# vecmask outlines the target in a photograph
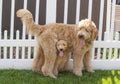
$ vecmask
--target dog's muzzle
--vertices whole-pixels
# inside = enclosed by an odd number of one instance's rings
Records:
[[[63,51],[63,49],[60,49],[60,51]]]
[[[80,39],[84,39],[84,35],[83,34],[79,34],[78,36]]]

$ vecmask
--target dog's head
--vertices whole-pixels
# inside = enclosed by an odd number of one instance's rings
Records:
[[[98,35],[98,31],[94,22],[88,19],[84,19],[86,20],[81,20],[78,25],[77,30],[78,31],[77,34],[78,38],[82,41],[80,41],[81,45],[85,45],[85,42],[88,41],[92,41],[96,39]]]
[[[29,19],[33,17],[30,11],[23,9],[19,9],[16,13],[17,17],[22,18],[20,19],[24,21],[25,19]]]
[[[63,56],[65,51],[66,51],[66,50],[68,46],[67,42],[63,40],[59,40],[56,45],[58,52],[59,52],[59,56]]]

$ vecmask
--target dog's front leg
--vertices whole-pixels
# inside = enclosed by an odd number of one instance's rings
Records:
[[[90,50],[86,52],[84,57],[83,60],[85,69],[89,72],[95,72],[92,70],[91,63],[91,50]]]
[[[80,53],[82,52],[77,51],[73,53],[73,73],[78,76],[82,76],[82,72],[83,64],[83,57],[84,55]]]

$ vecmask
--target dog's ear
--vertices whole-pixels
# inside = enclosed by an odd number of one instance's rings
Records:
[[[54,41],[57,45],[57,43],[59,40],[58,39],[54,39]]]
[[[91,24],[92,30],[92,35],[91,36],[92,40],[95,40],[97,38],[98,34],[98,30],[95,24],[92,22],[92,26]]]

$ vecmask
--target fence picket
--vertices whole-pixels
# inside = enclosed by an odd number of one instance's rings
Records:
[[[115,48],[114,51],[114,58],[116,61],[118,54],[118,48]],[[117,31],[115,34],[115,41],[118,41],[119,39],[119,33]]]
[[[68,0],[64,0],[64,24],[67,24],[67,20],[68,10]]]
[[[4,51],[4,56],[3,54],[4,57],[2,58],[7,59],[7,47],[5,46],[3,47]],[[7,38],[7,30],[5,30],[4,33],[4,39],[6,42]]]
[[[108,60],[111,60],[112,56],[112,48],[109,48]]]
[[[11,24],[10,29],[10,38],[11,40],[15,37],[13,36],[14,34],[14,18],[15,14],[14,16],[15,12],[14,14],[15,8],[15,0],[11,0],[11,19],[10,23],[11,21],[10,26]]]
[[[2,38],[2,7],[3,9],[2,4],[3,4],[2,1],[4,0],[0,0],[0,41]],[[0,48],[0,59],[2,54],[1,51],[1,46]]]
[[[106,58],[106,49],[108,48],[103,48],[103,55],[102,59],[105,60]]]
[[[104,0],[101,0],[100,5],[100,9],[99,22],[99,36],[98,34],[99,38],[98,36],[98,41],[101,41],[102,37],[102,31],[103,27],[102,29],[103,25],[103,19],[104,7]]]
[[[32,47],[28,46],[28,59],[32,58],[31,57],[31,48]]]
[[[38,24],[39,18],[39,10],[40,4],[40,0],[36,0],[36,11],[35,15],[36,13],[35,18],[36,16],[35,20],[35,23]],[[31,47],[28,47],[28,59],[32,58],[31,57]],[[34,50],[34,56],[36,55],[36,51],[35,53],[36,49],[35,47]],[[35,39],[37,38],[35,37],[34,37]]]
[[[92,60],[96,59],[95,58],[95,48],[93,48],[92,51]]]
[[[28,46],[28,59],[32,58],[31,57],[31,48],[32,47]],[[28,40],[31,40],[31,36],[30,34]]]
[[[101,50],[99,46],[98,48],[97,55],[97,59],[100,59],[100,54]]]
[[[4,0],[0,0],[0,41],[2,37],[2,3],[3,5],[2,1]]]
[[[13,57],[13,48],[14,47],[10,46],[10,59],[14,58]]]
[[[36,8],[35,12],[36,16],[35,14],[35,20],[36,24],[38,24],[39,18],[39,8],[40,0],[36,0]]]
[[[92,1],[94,0],[89,0],[88,9],[88,17],[91,21],[92,13]]]
[[[23,22],[23,27],[22,36],[23,34],[22,39],[25,40],[26,36],[26,28],[24,27],[26,27],[24,23]],[[22,46],[22,59],[26,58],[25,57],[25,46]],[[26,9],[27,9],[27,0],[24,0],[24,3],[23,8]]]
[[[35,57],[37,53],[36,54],[37,48],[35,47],[32,49],[34,50],[33,57],[34,59]]]
[[[80,13],[80,1],[82,0],[77,0],[76,11],[76,25],[79,21]]]
[[[1,60],[2,56],[1,50],[2,50],[0,46],[0,58]]]
[[[20,47],[16,46],[16,59],[19,59],[19,48]],[[19,39],[20,35],[19,37],[20,33],[18,29],[16,32],[16,40],[20,40]]]
[[[23,8],[26,9],[27,9],[27,1],[29,0],[24,0],[24,3]]]
[[[106,21],[106,39],[109,40],[110,38],[109,31],[110,33],[110,23],[111,19],[110,21],[111,15],[111,0],[107,0],[107,8]]]
[[[115,41],[119,41],[119,32],[116,32],[115,35]]]
[[[15,0],[12,0],[11,3],[11,15],[10,28],[10,40],[13,40],[14,36],[13,37],[14,33],[14,16],[15,12],[14,14],[15,8]],[[13,47],[10,47],[10,59],[12,59],[13,53]]]
[[[56,21],[56,1],[58,0],[47,0],[47,4],[46,2],[47,6],[46,11],[46,24],[51,23],[55,23]]]
[[[99,38],[98,36],[98,41],[101,41],[102,37],[102,32],[103,20],[104,7],[104,0],[101,0],[100,5],[100,10],[99,23],[99,36],[98,34]],[[98,48],[98,54],[97,52],[98,56],[98,59],[100,59],[100,48]]]
[[[26,58],[25,57],[25,47],[22,47],[22,59]]]
[[[22,39],[25,39],[26,33],[26,28],[24,27],[26,27],[24,23],[23,22],[23,26],[22,35]],[[26,9],[27,9],[27,0],[24,0],[24,3],[23,8]]]
[[[111,0],[113,1],[111,5],[112,5],[111,8],[112,6],[111,10],[112,8],[111,17],[111,26],[110,24],[111,28],[110,33],[111,33],[110,38],[110,40],[113,40],[114,34],[113,36],[114,32],[114,28],[115,16],[115,10],[116,0]]]
[[[114,58],[116,61],[117,57],[118,48],[114,48]]]

